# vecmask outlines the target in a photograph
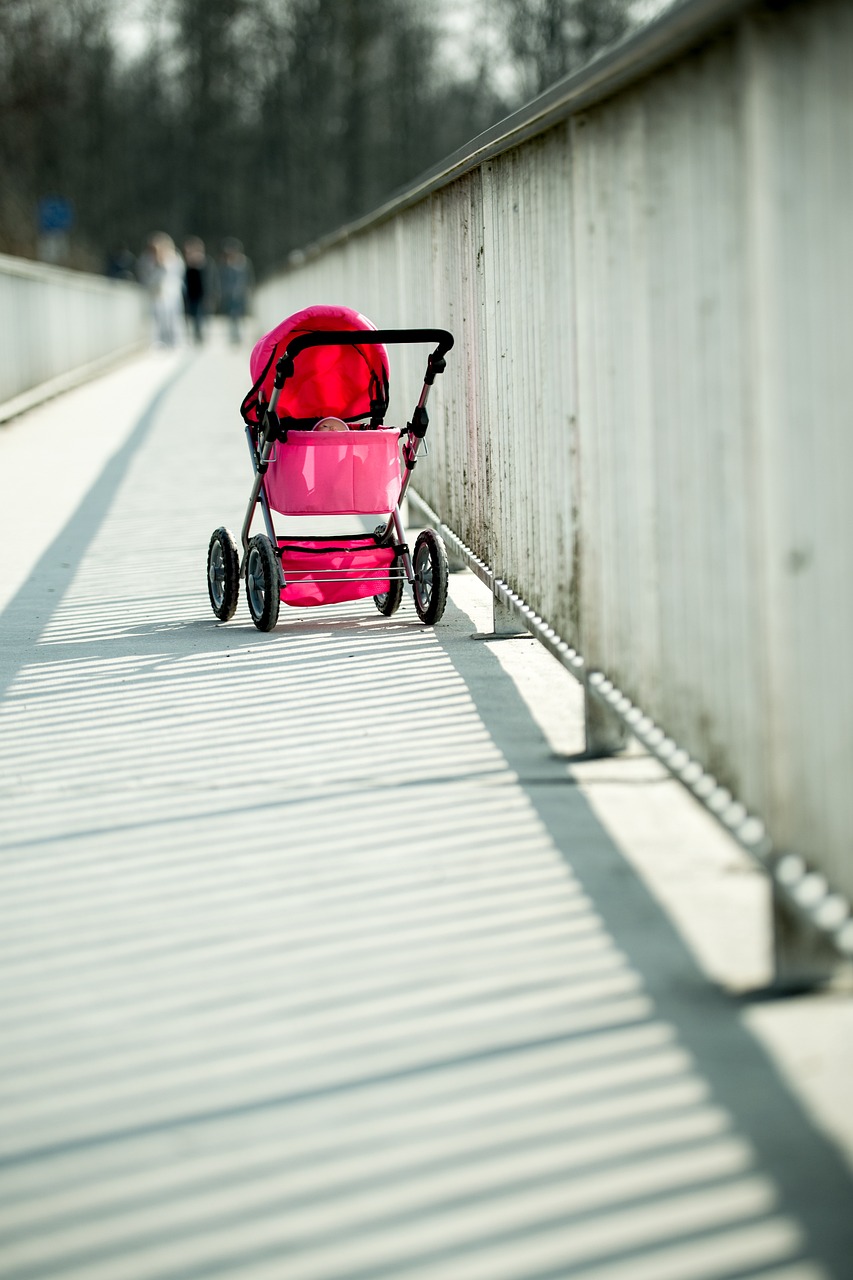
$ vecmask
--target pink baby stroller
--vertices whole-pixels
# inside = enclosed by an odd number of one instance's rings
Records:
[[[446,550],[438,534],[428,529],[419,534],[412,553],[406,543],[399,509],[428,426],[426,403],[434,378],[445,370],[445,356],[454,343],[450,333],[437,329],[378,330],[364,316],[344,307],[312,306],[283,321],[256,344],[250,363],[253,385],[241,405],[255,476],[242,531],[242,558],[232,534],[221,526],[211,535],[208,552],[208,591],[215,616],[225,622],[236,612],[241,577],[245,579],[250,616],[258,629],[269,632],[277,625],[280,604],[311,606],[372,597],[381,615],[392,616],[401,604],[404,580],[411,586],[419,619],[429,626],[440,620],[446,605],[448,572]],[[422,392],[405,431],[384,426],[389,388],[386,343],[438,343],[428,358]],[[382,517],[372,532],[326,533],[314,529],[299,537],[276,534],[272,512],[288,517]],[[266,533],[249,536],[257,505],[261,507]]]

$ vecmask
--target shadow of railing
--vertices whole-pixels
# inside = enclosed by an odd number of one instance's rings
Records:
[[[634,876],[560,761],[519,748],[539,732],[494,656],[470,641],[468,618],[451,604],[445,629],[425,631],[406,607],[390,622],[361,605],[287,615],[274,634],[260,637],[243,616],[222,627],[209,620],[202,576],[207,509],[162,471],[168,431],[187,389],[174,383],[10,607],[28,611],[53,575],[58,547],[71,567],[33,643],[13,627],[16,656],[0,710],[0,966],[0,1275],[37,1276],[445,1277],[584,1276],[613,1280],[843,1276],[849,1252],[850,1176],[741,1023],[737,1004],[708,985],[658,906]],[[196,493],[218,484],[215,456],[199,461]]]

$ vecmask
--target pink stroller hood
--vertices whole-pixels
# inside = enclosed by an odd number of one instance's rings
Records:
[[[314,347],[303,350],[295,359],[294,375],[286,381],[278,402],[278,417],[304,419],[332,416],[350,420],[370,416],[372,396],[379,395],[387,398],[388,360],[385,348],[381,346]],[[271,400],[277,358],[283,355],[290,339],[315,331],[375,329],[376,325],[355,311],[344,307],[316,305],[304,309],[281,322],[257,343],[250,358],[250,369],[254,385],[263,377],[259,393],[266,404]],[[256,412],[250,411],[252,420],[256,420]]]

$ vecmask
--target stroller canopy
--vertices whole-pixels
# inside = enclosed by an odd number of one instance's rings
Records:
[[[293,376],[287,379],[279,397],[277,411],[279,418],[316,419],[329,416],[355,420],[370,416],[373,408],[371,401],[380,401],[387,409],[388,393],[388,358],[384,346],[347,346],[306,347],[295,359]],[[243,417],[250,422],[258,422],[258,397],[268,404],[272,395],[276,361],[285,351],[289,342],[299,336],[317,331],[375,329],[376,325],[357,312],[346,307],[316,305],[304,309],[282,321],[256,344],[249,361],[253,385],[242,406]]]

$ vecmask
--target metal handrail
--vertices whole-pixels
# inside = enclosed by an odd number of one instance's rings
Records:
[[[298,264],[321,254],[365,230],[386,221],[493,158],[542,133],[573,114],[590,107],[648,75],[749,10],[760,7],[761,0],[680,0],[648,23],[606,49],[577,71],[571,72],[528,103],[466,144],[397,192],[376,209],[296,251],[290,257]]]

